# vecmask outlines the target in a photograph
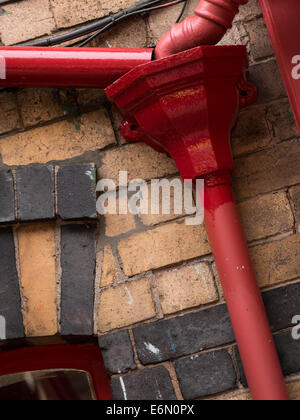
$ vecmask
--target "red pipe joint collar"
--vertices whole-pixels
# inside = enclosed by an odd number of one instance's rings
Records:
[[[159,59],[197,46],[202,45],[213,45],[218,43],[232,25],[233,20],[239,9],[239,5],[247,4],[248,0],[201,0],[195,11],[195,16],[187,18],[182,22],[173,26],[169,32],[165,34],[159,42],[156,48],[155,53],[156,58]]]
[[[256,87],[246,81],[245,71],[248,66],[248,56],[245,46],[222,46],[216,47],[204,46],[137,67],[106,89],[109,99],[115,103],[125,118],[121,130],[126,140],[132,142],[142,140],[158,151],[165,152],[173,157],[183,178],[192,179],[220,171],[233,170],[233,163],[230,145],[230,132],[237,119],[239,109],[255,101],[257,97]]]

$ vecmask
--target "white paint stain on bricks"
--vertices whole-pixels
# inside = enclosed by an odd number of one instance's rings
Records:
[[[130,291],[126,286],[125,289],[128,295],[129,300],[128,303],[129,305],[133,305],[134,301],[134,300]]]
[[[6,340],[6,320],[4,316],[0,315],[0,340]]]
[[[127,393],[124,381],[122,377],[120,377],[120,382],[124,398],[124,400],[125,400],[129,399],[127,397]]]
[[[0,55],[0,79],[5,80],[6,78],[6,61],[5,57]]]
[[[157,356],[158,355],[160,354],[160,350],[156,347],[150,343],[146,343],[146,341],[144,344],[146,349],[151,353]]]

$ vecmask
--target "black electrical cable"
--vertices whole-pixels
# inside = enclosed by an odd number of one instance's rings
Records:
[[[135,5],[123,10],[113,14],[113,13],[108,16],[90,24],[86,25],[68,33],[45,39],[32,42],[19,44],[18,46],[46,47],[58,45],[72,40],[77,39],[90,34],[101,29],[118,20],[120,17],[125,17],[133,12],[143,13],[140,11],[148,6],[152,6],[161,3],[166,0],[139,0]]]
[[[176,22],[177,23],[179,23],[181,20],[186,10],[188,2],[188,0],[185,0],[183,6],[183,7],[179,16]]]
[[[180,3],[188,1],[186,0],[176,0],[171,2],[156,6],[147,8],[129,13],[128,13],[117,19],[113,22],[102,28],[95,33],[93,35],[82,41],[78,44],[78,47],[83,47],[101,34],[110,28],[116,23],[117,23],[126,18],[134,16],[138,14],[148,13],[149,12],[161,9],[165,7],[167,7],[179,4]]]

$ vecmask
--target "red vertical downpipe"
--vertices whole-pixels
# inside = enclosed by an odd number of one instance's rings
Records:
[[[250,257],[247,244],[236,205],[234,199],[231,186],[231,173],[215,177],[207,177],[205,188],[205,224],[218,270],[230,316],[250,389],[254,400],[285,400],[289,399],[269,323]]]

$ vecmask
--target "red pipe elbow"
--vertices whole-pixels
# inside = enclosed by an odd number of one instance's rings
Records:
[[[160,59],[173,54],[202,45],[214,45],[220,41],[230,27],[231,28],[234,17],[238,13],[240,5],[246,4],[249,0],[201,0],[195,11],[195,16],[186,18],[183,22],[174,25],[169,32],[164,35],[157,45],[155,52],[155,58]]]

